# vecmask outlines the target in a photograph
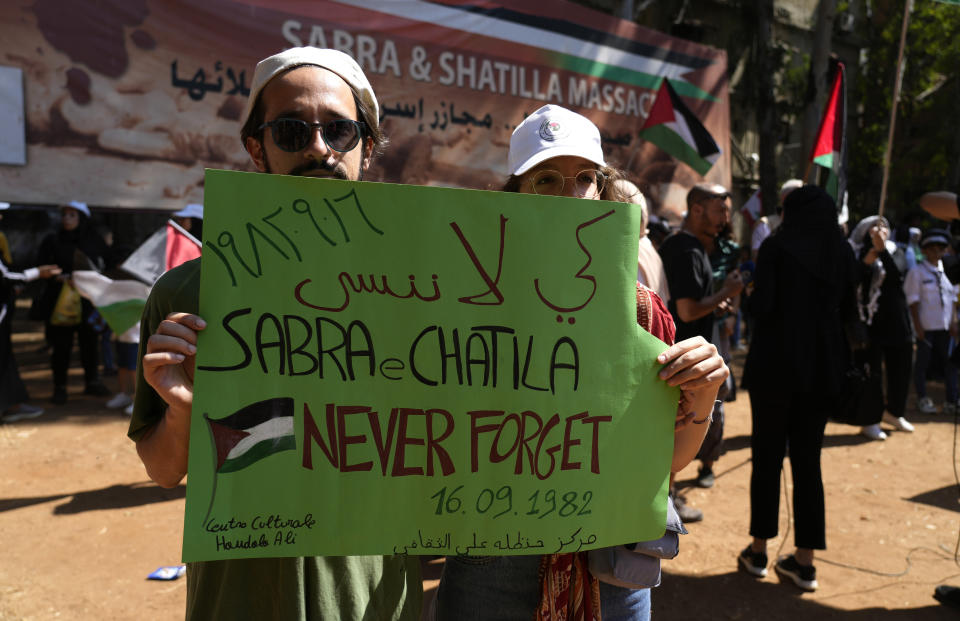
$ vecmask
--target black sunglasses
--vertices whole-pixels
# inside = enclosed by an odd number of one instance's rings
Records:
[[[286,152],[299,152],[308,146],[313,138],[313,129],[319,129],[324,142],[330,149],[342,153],[347,152],[355,148],[363,135],[364,122],[347,119],[340,119],[319,123],[309,123],[303,120],[288,118],[279,118],[272,121],[263,123],[258,130],[270,127],[273,140],[277,147]]]

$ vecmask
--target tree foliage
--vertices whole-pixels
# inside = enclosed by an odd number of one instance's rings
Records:
[[[960,182],[960,7],[928,0],[917,0],[910,18],[906,42],[905,63],[892,152],[885,214],[894,222],[914,208],[920,195],[929,190],[955,189]],[[867,43],[864,53],[860,80],[851,86],[847,99],[850,103],[849,122],[857,125],[856,137],[849,146],[849,173],[850,205],[856,217],[876,213],[879,202],[884,154],[889,128],[890,111],[905,0],[872,0],[873,14],[867,26]]]

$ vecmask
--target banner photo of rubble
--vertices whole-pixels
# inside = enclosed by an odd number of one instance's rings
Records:
[[[365,179],[378,181],[498,190],[506,177],[507,149],[512,128],[545,103],[556,103],[586,115],[600,127],[608,163],[623,169],[645,191],[656,212],[683,213],[686,190],[701,179],[730,185],[729,112],[726,52],[674,38],[561,0],[471,3],[456,1],[361,2],[357,0],[211,0],[201,4],[177,0],[16,0],[0,5],[0,67],[19,69],[23,80],[3,80],[0,101],[22,103],[26,157],[0,158],[0,181],[6,202],[49,204],[80,198],[99,207],[178,208],[187,202],[202,202],[204,168],[254,170],[239,138],[239,120],[257,61],[286,48],[303,45],[337,48],[353,56],[367,74],[380,101],[382,122],[389,144]],[[703,175],[640,136],[664,79],[716,142],[721,155]]]

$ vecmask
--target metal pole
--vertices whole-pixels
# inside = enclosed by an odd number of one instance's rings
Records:
[[[912,10],[913,0],[906,0],[905,5],[896,70],[896,76],[893,93],[888,136],[884,157],[882,183],[878,211],[878,215],[883,215],[885,205],[891,157],[894,135],[896,115],[902,79],[905,42],[910,14]]]

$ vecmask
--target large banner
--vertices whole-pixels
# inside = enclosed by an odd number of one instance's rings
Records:
[[[392,182],[487,189],[502,186],[510,132],[524,117],[545,103],[557,103],[587,115],[601,128],[607,158],[639,182],[655,206],[681,213],[686,189],[702,177],[637,135],[651,108],[660,80],[666,77],[724,151],[707,175],[708,180],[730,184],[729,119],[725,52],[661,34],[562,0],[469,3],[465,1],[253,0],[13,0],[0,4],[1,64],[23,68],[26,97],[27,165],[0,167],[0,183],[9,202],[46,203],[77,199],[104,206],[181,208],[185,203],[202,201],[204,167],[253,170],[239,140],[239,121],[257,60],[291,46],[308,45],[335,47],[354,56],[368,75],[381,102],[384,126],[391,144],[368,178]]]
[[[635,264],[639,219],[631,205],[575,199],[219,171],[208,171],[200,309],[209,326],[200,334],[191,435],[184,543],[184,560],[324,554],[533,554],[580,550],[662,536],[678,393],[657,377],[656,357],[666,346],[636,325]]]

